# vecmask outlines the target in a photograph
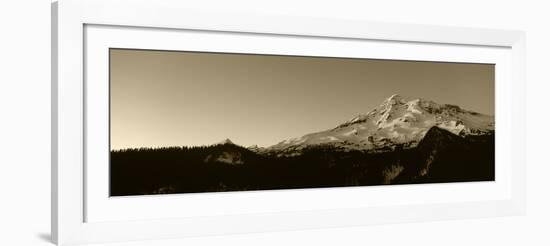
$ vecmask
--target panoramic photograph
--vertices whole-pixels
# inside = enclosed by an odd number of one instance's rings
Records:
[[[109,49],[110,133],[110,196],[116,196],[291,189],[485,181],[495,181],[495,64],[485,64],[274,55],[125,49]]]

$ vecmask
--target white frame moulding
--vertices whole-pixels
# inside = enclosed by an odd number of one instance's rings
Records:
[[[434,220],[520,215],[525,213],[525,109],[524,56],[525,34],[520,31],[372,22],[367,21],[315,18],[291,16],[274,16],[208,11],[203,12],[186,10],[185,3],[177,0],[160,1],[148,0],[60,0],[52,4],[52,240],[58,244],[74,244],[170,238],[192,236],[350,226]],[[85,31],[87,25],[207,31],[230,33],[280,35],[301,38],[321,38],[355,40],[372,40],[411,43],[498,47],[505,48],[509,54],[507,77],[511,94],[506,96],[509,113],[505,120],[512,130],[502,134],[509,134],[511,152],[500,157],[510,161],[509,195],[506,199],[443,203],[413,204],[394,206],[300,210],[272,213],[253,213],[137,220],[86,221],[86,210],[85,121]]]

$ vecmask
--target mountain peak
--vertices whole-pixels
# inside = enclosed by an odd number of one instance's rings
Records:
[[[385,102],[396,102],[405,103],[411,101],[418,100],[422,100],[419,98],[413,98],[406,96],[404,96],[400,94],[393,94],[384,101]]]
[[[403,97],[401,95],[397,94],[394,94],[392,95],[385,100],[388,101],[394,101],[401,100]]]
[[[226,138],[226,139],[216,144],[218,145],[222,145],[229,144],[234,145],[234,143],[228,138]]]

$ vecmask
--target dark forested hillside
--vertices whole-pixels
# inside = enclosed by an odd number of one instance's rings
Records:
[[[339,149],[329,145],[312,146],[293,156],[282,156],[271,154],[260,154],[229,142],[212,146],[128,149],[111,152],[111,196],[176,193],[233,191],[331,187],[442,182],[483,181],[494,181],[494,134],[462,137],[433,126],[415,148],[403,149],[398,146],[393,149],[380,152]]]

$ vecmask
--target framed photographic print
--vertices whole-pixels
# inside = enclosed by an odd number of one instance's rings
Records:
[[[320,19],[291,16],[257,16],[235,13],[185,11],[185,4],[174,1],[159,3],[150,0],[113,2],[62,0],[52,4],[53,14],[53,102],[52,235],[57,244],[71,244],[345,226],[523,214],[524,210],[524,98],[523,65],[524,33],[517,31]]]
[[[360,186],[392,184],[435,183],[495,180],[494,64],[486,64],[295,56],[123,49],[110,48],[109,52],[110,104],[110,196],[117,196],[212,192]],[[443,101],[453,101],[457,104],[441,104],[426,98],[439,98]],[[409,98],[395,92],[423,95]]]

